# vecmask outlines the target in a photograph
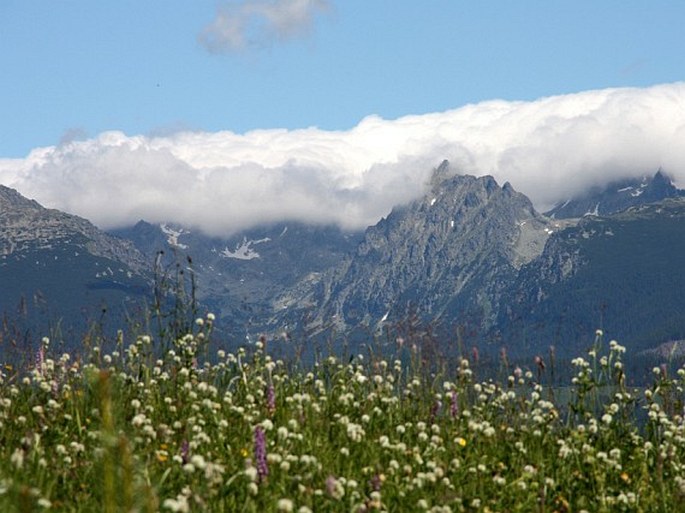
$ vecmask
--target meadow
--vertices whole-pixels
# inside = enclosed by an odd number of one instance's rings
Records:
[[[214,316],[197,319],[191,332],[164,342],[143,335],[127,342],[122,335],[110,351],[96,346],[83,356],[58,353],[45,338],[27,365],[3,365],[0,375],[0,511],[147,512],[356,512],[387,511],[474,512],[676,512],[685,510],[685,420],[683,416],[684,369],[654,367],[652,384],[638,389],[626,386],[623,347],[598,331],[591,352],[572,360],[573,376],[561,395],[558,388],[545,385],[546,362],[537,357],[525,368],[502,362],[501,378],[480,379],[476,354],[426,364],[421,345],[405,344],[401,358],[367,352],[349,357],[332,354],[322,355],[309,364],[277,357],[280,342],[263,339],[229,354],[212,337]]]

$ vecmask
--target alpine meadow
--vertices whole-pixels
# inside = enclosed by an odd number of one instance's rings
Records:
[[[435,513],[677,513],[685,511],[685,55],[685,4],[669,0],[535,1],[528,2],[309,0],[121,0],[115,3],[29,1],[0,6],[0,393],[0,512]]]

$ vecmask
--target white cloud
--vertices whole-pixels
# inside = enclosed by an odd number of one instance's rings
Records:
[[[491,174],[501,183],[509,180],[516,189],[528,194],[539,209],[544,209],[589,187],[624,177],[653,173],[661,166],[685,187],[685,82],[640,89],[610,89],[546,98],[530,102],[488,101],[445,112],[385,120],[371,115],[348,131],[326,131],[313,128],[298,130],[257,130],[245,134],[184,132],[162,137],[127,136],[117,131],[100,134],[97,138],[33,150],[26,159],[0,159],[0,181],[48,206],[84,216],[104,228],[131,224],[142,218],[152,222],[174,222],[200,227],[213,234],[227,234],[256,224],[289,219],[338,224],[347,228],[361,228],[376,222],[394,206],[422,195],[432,169],[447,158],[455,171],[479,175]]]
[[[286,41],[300,36],[310,30],[316,15],[326,11],[328,7],[328,0],[246,0],[236,3],[224,3],[217,11],[216,17],[200,34],[198,38],[201,44],[212,53],[230,52],[267,46],[276,41]]]

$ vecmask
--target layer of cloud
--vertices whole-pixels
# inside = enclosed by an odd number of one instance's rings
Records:
[[[310,30],[317,15],[327,10],[329,5],[327,0],[245,0],[240,2],[224,3],[217,11],[216,17],[198,36],[200,43],[212,53],[226,53],[267,46],[277,41],[285,41],[301,36]]]
[[[371,115],[348,131],[326,131],[313,128],[298,130],[257,130],[245,134],[186,132],[160,137],[128,136],[119,132],[106,132],[93,139],[68,141],[58,146],[36,149],[24,159],[0,160],[0,181],[47,206],[84,216],[105,229],[134,223],[141,218],[153,222],[173,222],[200,227],[212,234],[225,235],[257,224],[290,220],[337,224],[352,230],[375,223],[395,205],[413,200],[424,192],[433,168],[447,158],[456,172],[479,175],[492,174],[501,184],[507,180],[517,189],[527,194],[541,211],[586,189],[626,177],[639,177],[663,167],[680,186],[685,186],[685,82],[640,89],[629,88],[598,90],[525,102],[491,101],[466,106],[451,111],[386,120]]]

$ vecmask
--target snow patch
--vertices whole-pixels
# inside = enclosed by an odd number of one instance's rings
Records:
[[[160,228],[165,235],[167,235],[167,242],[169,245],[177,247],[181,249],[188,249],[188,246],[180,243],[178,239],[180,235],[191,233],[182,229],[176,231],[164,223],[160,224]]]
[[[597,203],[593,211],[589,211],[584,214],[584,216],[599,216],[599,207],[600,203]]]
[[[436,203],[437,199],[438,198],[433,198],[430,203],[430,206],[432,206]]]
[[[626,186],[628,187],[621,188],[616,191],[618,192],[625,192],[634,189],[634,187],[632,186]]]
[[[227,247],[220,253],[223,257],[244,260],[250,260],[260,258],[259,253],[252,248],[252,246],[258,244],[270,241],[272,239],[268,238],[253,240],[248,241],[245,237],[243,241],[236,245],[235,251],[230,251]]]

